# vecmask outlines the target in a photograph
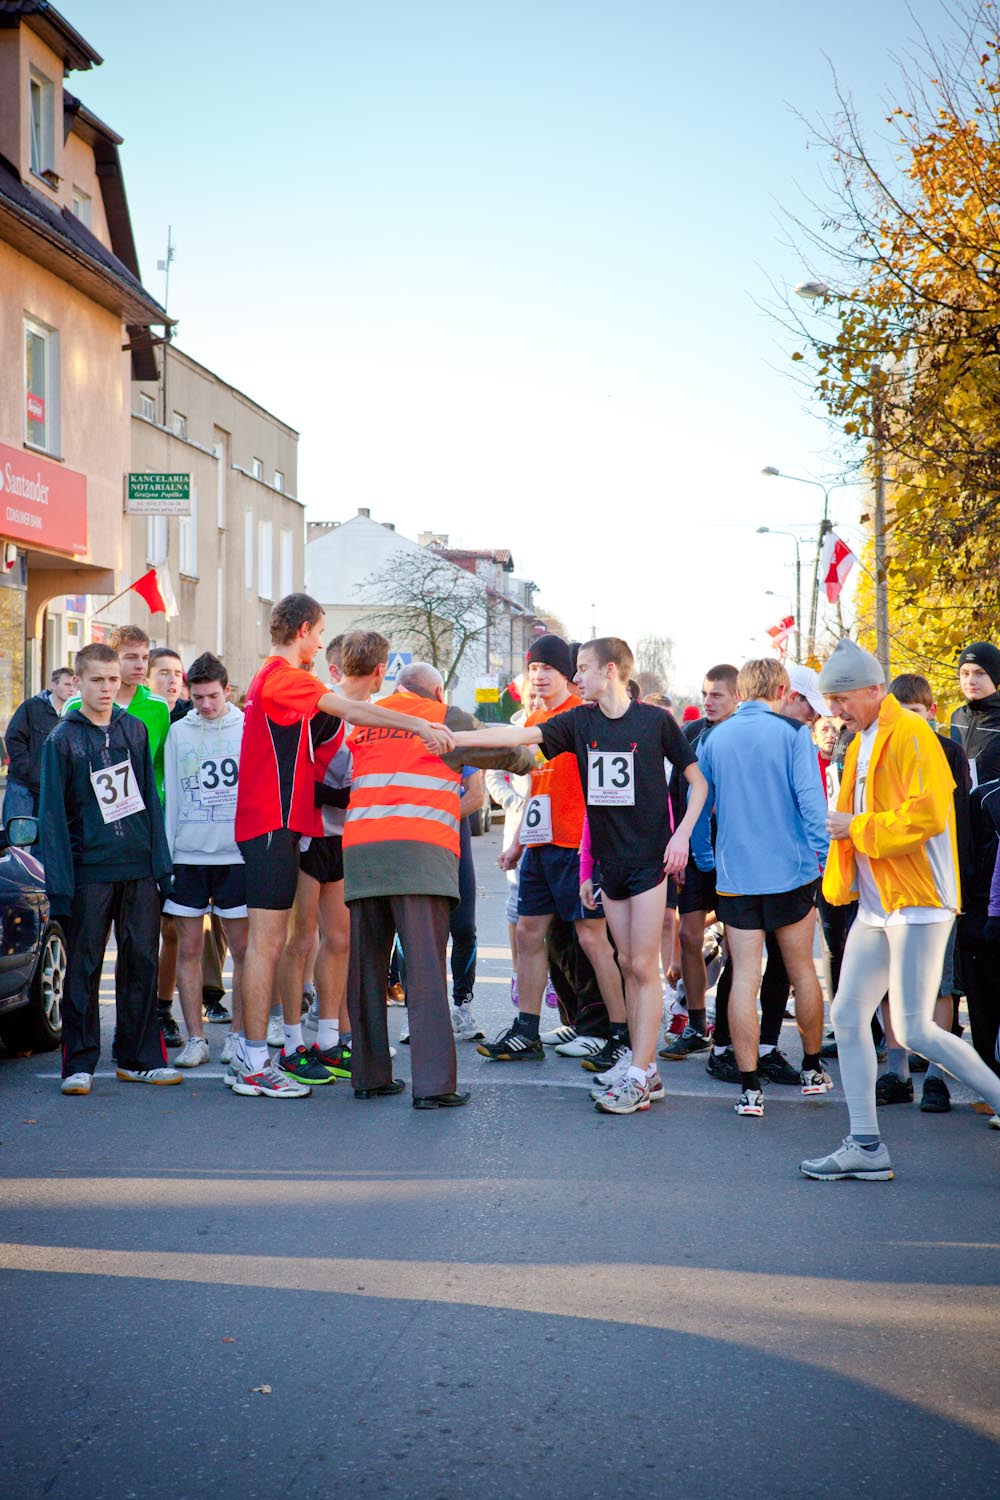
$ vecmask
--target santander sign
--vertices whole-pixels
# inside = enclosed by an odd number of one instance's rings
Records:
[[[87,485],[85,476],[29,453],[0,444],[0,537],[60,552],[81,555],[87,552]]]

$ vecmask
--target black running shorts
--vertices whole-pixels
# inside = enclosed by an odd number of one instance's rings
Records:
[[[717,895],[716,910],[719,919],[727,926],[739,929],[772,932],[801,921],[815,905],[819,884],[818,879],[790,892],[758,895]]]
[[[320,837],[313,837],[307,848],[300,851],[299,866],[301,871],[322,885],[339,882],[344,879],[343,842],[341,835],[329,835]]]
[[[179,864],[174,866],[172,891],[164,906],[165,915],[199,917],[211,911],[223,918],[245,918],[247,914],[246,881],[246,866],[239,864],[204,865]]]
[[[298,880],[300,835],[288,829],[282,829],[247,840],[237,842],[246,866],[247,907],[271,910],[290,910],[293,904]]]

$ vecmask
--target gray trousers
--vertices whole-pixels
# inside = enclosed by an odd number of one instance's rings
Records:
[[[394,935],[398,931],[406,960],[406,995],[409,1021],[413,1096],[448,1094],[456,1089],[457,1064],[448,992],[446,957],[452,903],[447,897],[430,895],[391,895],[361,898],[350,903],[351,925],[348,1000],[352,1037],[352,1085],[358,1089],[378,1088],[392,1079],[386,1012],[386,978]]]

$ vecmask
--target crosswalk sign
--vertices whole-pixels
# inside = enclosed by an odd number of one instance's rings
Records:
[[[385,681],[395,681],[404,666],[411,663],[413,659],[412,652],[394,651],[390,655],[385,675]]]

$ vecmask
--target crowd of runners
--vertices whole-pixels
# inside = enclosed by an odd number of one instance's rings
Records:
[[[484,724],[447,703],[440,673],[413,662],[384,694],[390,641],[361,629],[325,642],[323,608],[307,595],[291,594],[273,608],[270,654],[237,707],[223,662],[209,652],[186,664],[131,625],[80,651],[70,669],[15,714],[6,818],[35,810],[51,913],[67,934],[62,1093],[89,1095],[100,1056],[99,984],[111,927],[117,939],[115,1062],[118,1080],[170,1086],[211,1058],[206,1024],[224,1026],[224,1083],[238,1096],[296,1099],[342,1078],[362,1101],[403,1092],[393,1072],[386,1007],[405,998],[414,1108],[461,1107],[455,1041],[475,1043],[487,1067],[539,1064],[551,1047],[592,1074],[594,1107],[608,1115],[640,1114],[665,1097],[664,1067],[701,1058],[710,1076],[733,1084],[738,1115],[760,1118],[772,1085],[820,1098],[831,1090],[830,1059],[836,1056],[850,1120],[842,1146],[799,1167],[809,1178],[892,1178],[878,1108],[914,1101],[912,1072],[925,1071],[921,1108],[931,1114],[951,1108],[946,1074],[967,1084],[1000,1129],[1000,649],[979,641],[960,653],[956,683],[962,702],[942,735],[927,680],[909,673],[887,684],[877,659],[845,638],[818,672],[766,658],[707,670],[700,709],[678,725],[667,699],[639,697],[627,643],[611,636],[576,644],[545,634],[531,646],[520,683],[521,710],[510,724]],[[468,819],[483,802],[483,777],[503,811],[514,1018],[490,1040],[475,1019],[475,884]],[[793,1064],[778,1044],[792,1006],[802,1058]],[[541,1029],[545,1003],[559,1008],[558,1024]],[[222,978],[227,948],[233,960],[229,994]],[[824,1038],[824,986],[833,1004]],[[964,996],[972,1045],[959,1020]],[[177,988],[185,1032],[172,1013]]]

